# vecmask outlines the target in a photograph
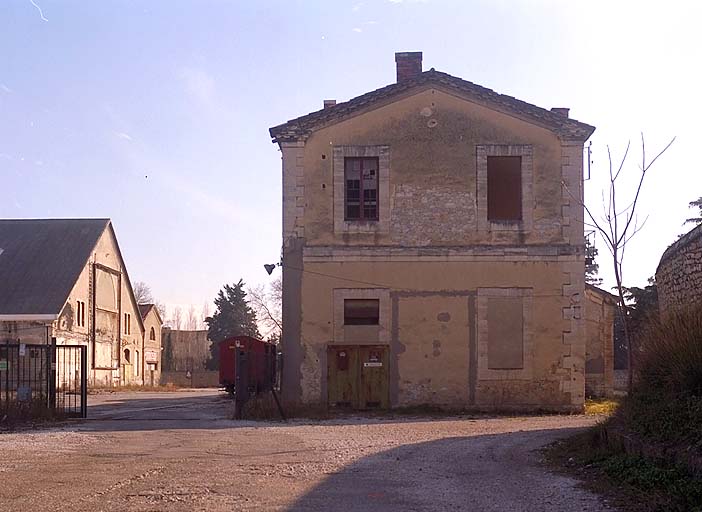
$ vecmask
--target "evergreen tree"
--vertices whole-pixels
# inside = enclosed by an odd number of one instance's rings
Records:
[[[686,219],[684,224],[693,223],[697,225],[702,224],[702,197],[701,197],[693,201],[689,202],[689,208],[697,208],[698,212],[696,217]]]
[[[585,238],[585,282],[589,284],[596,285],[602,284],[602,279],[598,277],[599,266],[596,262],[596,258],[598,251],[596,247],[590,243],[589,238]]]
[[[238,283],[233,285],[225,285],[219,292],[217,297],[214,301],[216,308],[214,315],[206,317],[205,322],[208,326],[208,338],[212,343],[210,347],[211,356],[208,362],[208,368],[215,370],[219,368],[219,342],[232,336],[245,335],[260,338],[255,313],[249,305],[246,299],[246,293],[244,289],[244,282],[240,279]]]

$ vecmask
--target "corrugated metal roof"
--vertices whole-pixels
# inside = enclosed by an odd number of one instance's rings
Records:
[[[98,240],[111,221],[107,219],[0,219],[0,315],[59,314]]]
[[[551,130],[563,139],[584,141],[592,134],[595,128],[589,125],[507,95],[500,94],[492,90],[454,76],[433,69],[420,73],[416,77],[375,90],[352,99],[289,121],[268,130],[274,142],[288,142],[304,140],[314,131],[321,127],[341,121],[362,111],[372,108],[417,88],[432,86],[455,93],[499,111],[505,112]]]

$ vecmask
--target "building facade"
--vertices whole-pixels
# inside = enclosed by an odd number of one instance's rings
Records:
[[[49,343],[53,337],[59,345],[87,345],[88,385],[114,386],[145,383],[145,326],[136,301],[111,221],[107,219],[32,219],[28,220],[0,220],[0,343]],[[150,350],[160,350],[160,338],[149,341]]]
[[[162,328],[163,322],[157,307],[153,304],[139,304],[139,310],[144,326],[143,366],[145,371],[143,381],[145,385],[156,386],[160,385],[160,380],[162,369]]]
[[[583,406],[585,373],[583,209],[581,205],[583,144],[595,129],[568,117],[568,109],[545,110],[438,71],[422,72],[422,53],[396,53],[397,82],[343,103],[325,101],[325,108],[269,130],[282,152],[283,198],[283,394],[286,400],[363,408],[428,404],[453,407],[576,410]]]
[[[614,325],[617,297],[599,288],[588,284],[585,290],[585,300],[584,305],[586,341],[585,384],[586,397],[611,397],[614,393]]]

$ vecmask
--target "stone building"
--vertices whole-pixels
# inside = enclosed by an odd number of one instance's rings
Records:
[[[48,344],[53,336],[59,345],[87,345],[89,385],[112,386],[143,383],[147,365],[145,351],[147,344],[150,351],[160,350],[159,340],[151,340],[145,345],[145,326],[134,296],[125,264],[110,219],[46,219],[16,220],[0,220],[0,343]]]
[[[587,284],[585,290],[584,315],[586,339],[585,380],[585,392],[587,397],[611,397],[614,393],[614,322],[617,302],[617,297],[597,287]]]
[[[656,272],[656,282],[658,293],[659,308],[662,314],[676,308],[682,308],[702,304],[702,251],[702,225],[696,227],[681,237],[666,250],[662,256]]]
[[[144,326],[144,367],[145,371],[144,378],[144,383],[153,386],[159,385],[162,368],[161,360],[162,358],[162,328],[163,322],[157,307],[153,304],[140,304],[138,307]]]
[[[583,145],[595,128],[570,118],[566,107],[547,110],[435,70],[423,72],[421,52],[395,54],[397,82],[342,103],[326,100],[322,109],[269,129],[282,154],[283,206],[283,393],[286,400],[363,408],[428,404],[477,408],[581,410],[585,397],[585,332],[582,312],[584,289],[584,249],[582,195]]]

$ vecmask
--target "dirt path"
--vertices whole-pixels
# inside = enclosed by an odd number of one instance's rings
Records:
[[[283,510],[432,511],[458,510],[477,511],[608,511],[596,497],[578,488],[573,480],[551,474],[538,463],[536,448],[594,422],[583,416],[458,419],[379,419],[354,418],[317,424],[296,421],[287,425],[228,421],[228,401],[211,392],[165,394],[119,394],[91,397],[91,420],[64,429],[0,435],[0,510],[16,511],[72,510],[177,511]]]

